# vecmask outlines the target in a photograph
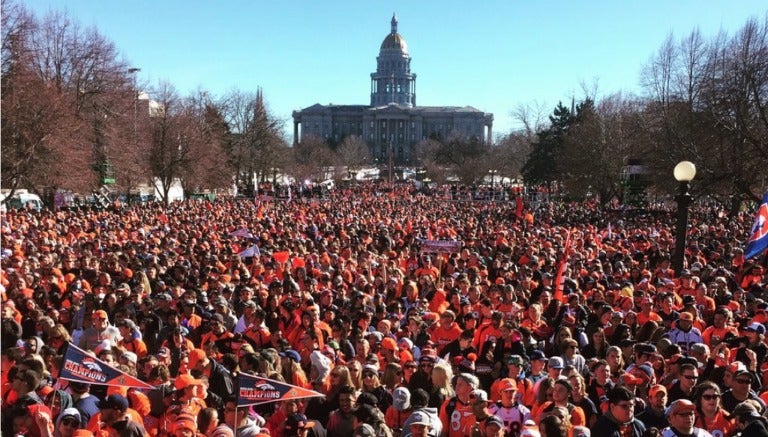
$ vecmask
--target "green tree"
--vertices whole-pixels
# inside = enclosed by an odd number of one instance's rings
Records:
[[[522,173],[526,182],[530,184],[542,184],[551,189],[560,172],[558,165],[558,158],[563,148],[565,137],[576,118],[572,111],[559,102],[549,119],[550,125],[542,131],[538,132],[537,139],[532,145],[532,149],[522,169]]]

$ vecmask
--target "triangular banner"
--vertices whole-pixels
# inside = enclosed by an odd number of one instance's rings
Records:
[[[120,386],[147,389],[153,389],[153,386],[123,372],[92,356],[87,353],[70,342],[65,354],[59,376],[61,379],[78,382],[101,385],[114,386]]]
[[[321,393],[266,378],[240,373],[238,377],[238,401],[237,406],[240,407],[294,399],[299,399],[326,396]]]

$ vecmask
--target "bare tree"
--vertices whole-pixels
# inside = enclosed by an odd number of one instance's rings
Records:
[[[276,175],[277,169],[285,164],[285,156],[289,154],[287,148],[287,143],[282,136],[282,123],[270,114],[260,90],[255,93],[250,93],[237,90],[233,90],[221,99],[220,106],[224,118],[231,130],[231,136],[227,149],[230,162],[239,178],[239,185],[254,188],[255,178],[265,180]]]
[[[522,131],[529,143],[536,140],[536,134],[546,127],[549,113],[549,109],[544,103],[536,101],[531,104],[520,104],[509,114],[523,126],[523,131]]]
[[[291,160],[287,167],[290,174],[294,176],[297,180],[319,180],[325,177],[327,170],[334,165],[336,157],[334,152],[330,147],[327,142],[320,138],[312,136],[306,136],[302,141],[291,149],[292,153]]]
[[[492,161],[495,167],[502,175],[517,178],[521,177],[522,168],[531,150],[531,143],[529,137],[523,130],[519,132],[512,132],[502,137],[496,147],[492,148]]]
[[[336,152],[339,166],[346,166],[347,174],[350,179],[354,178],[353,173],[361,167],[362,167],[372,162],[368,145],[363,139],[358,136],[353,135],[345,137]]]
[[[188,140],[187,150],[188,156],[188,164],[181,169],[181,182],[187,195],[199,192],[205,189],[227,188],[231,186],[234,179],[234,173],[231,168],[225,153],[224,145],[227,139],[228,128],[221,114],[206,91],[199,90],[184,101],[182,112]]]

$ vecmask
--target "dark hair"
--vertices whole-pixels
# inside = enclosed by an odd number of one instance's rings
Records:
[[[342,386],[339,390],[339,394],[355,394],[356,392],[356,388],[353,386]]]
[[[568,430],[566,425],[560,417],[553,415],[548,415],[541,421],[539,426],[542,431],[545,431],[541,434],[546,434],[547,437],[568,437]]]
[[[374,394],[369,392],[362,392],[357,398],[357,404],[358,408],[362,406],[374,406],[374,407],[378,404],[378,400]],[[367,421],[361,420],[362,423]]]
[[[35,391],[38,387],[40,383],[41,378],[39,374],[35,371],[31,369],[27,369],[17,373],[16,377],[24,381],[29,391]]]
[[[680,374],[681,374],[686,370],[692,371],[698,369],[693,364],[687,363],[680,366]]]
[[[201,410],[197,415],[197,419],[198,429],[202,431],[206,429],[212,421],[214,413],[217,411],[215,408],[210,408],[210,407]]]
[[[610,403],[615,404],[624,401],[630,401],[634,399],[634,395],[625,387],[615,387],[608,392],[607,395]]]
[[[423,389],[419,388],[412,391],[411,396],[411,404],[414,409],[427,406],[429,401],[429,394]]]
[[[356,408],[353,413],[358,422],[363,423],[367,423],[373,426],[379,422],[382,422],[381,412],[375,405],[365,404],[360,404],[360,400],[365,393],[362,393],[358,399],[358,403]]]

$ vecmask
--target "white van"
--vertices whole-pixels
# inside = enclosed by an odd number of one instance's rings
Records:
[[[31,208],[39,212],[43,207],[43,203],[41,199],[38,195],[29,192],[25,189],[16,189],[14,192],[12,197],[6,202],[6,198],[9,192],[4,192],[0,197],[0,202],[2,202],[3,210],[8,209],[14,209]]]

